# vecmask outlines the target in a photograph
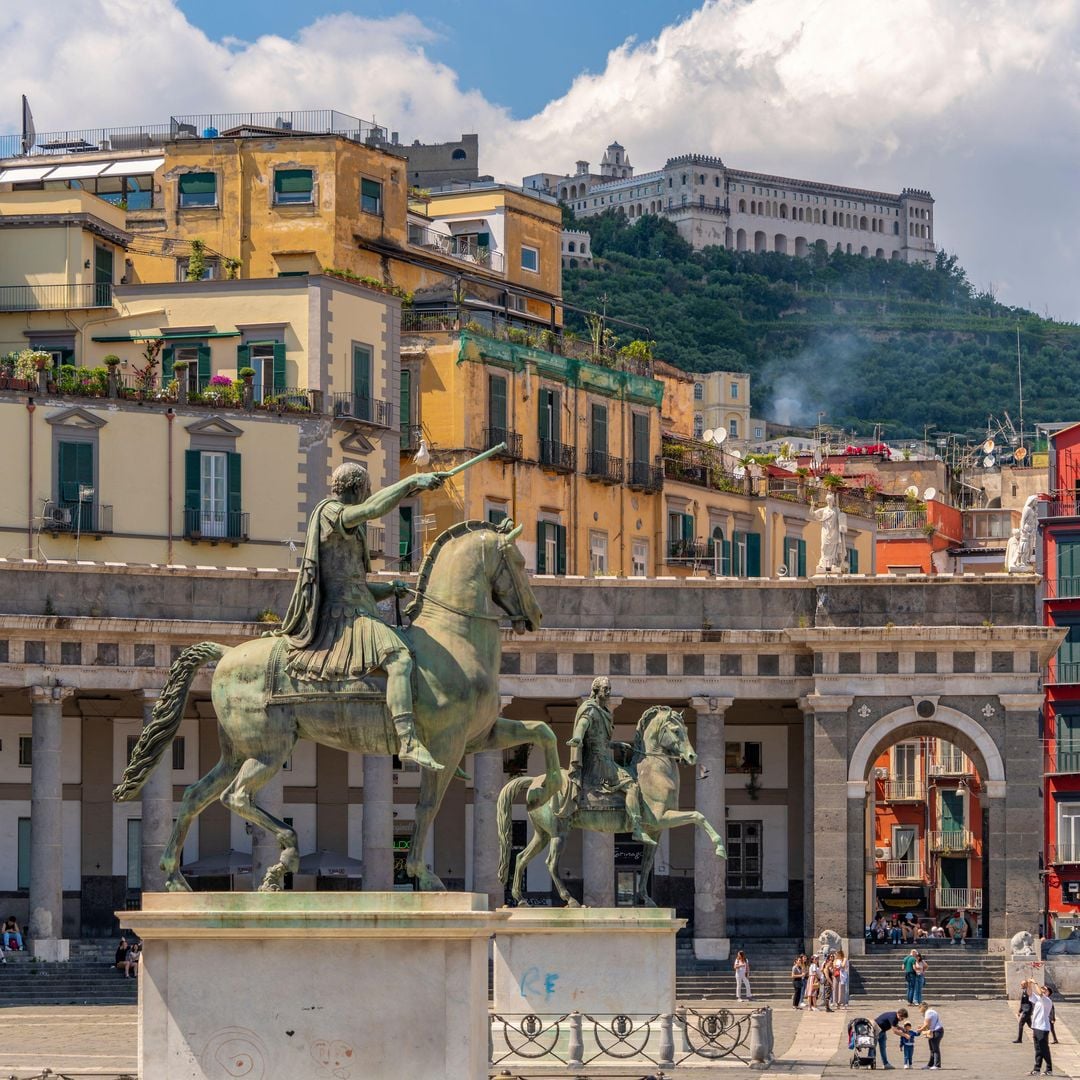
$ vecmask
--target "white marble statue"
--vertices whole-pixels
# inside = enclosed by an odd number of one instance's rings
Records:
[[[1020,546],[1020,532],[1019,528],[1013,528],[1006,546],[1005,561],[1005,568],[1006,572],[1011,573],[1016,572]]]
[[[843,571],[845,567],[845,548],[844,544],[847,527],[846,515],[837,508],[835,495],[830,491],[826,496],[826,506],[811,510],[813,517],[821,523],[821,554],[814,573],[821,574],[831,571]]]
[[[1037,504],[1040,498],[1036,493],[1027,498],[1022,513],[1016,547],[1012,561],[1008,561],[1006,568],[1009,573],[1018,572],[1023,573],[1032,571],[1035,563],[1035,548],[1038,528],[1037,517]]]

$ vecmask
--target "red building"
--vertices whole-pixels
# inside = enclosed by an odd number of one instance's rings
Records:
[[[1043,624],[1067,629],[1068,634],[1048,670],[1043,720],[1045,846],[1047,937],[1064,937],[1080,926],[1080,424],[1073,424],[1049,435],[1049,494],[1040,507],[1044,585]]]
[[[974,937],[983,921],[982,807],[980,779],[967,755],[945,740],[925,737],[902,741],[881,754],[875,764],[874,777],[874,908],[887,914],[910,911],[940,924],[957,910],[964,912]]]

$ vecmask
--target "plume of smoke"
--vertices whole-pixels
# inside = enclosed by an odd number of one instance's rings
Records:
[[[770,360],[756,377],[767,402],[765,411],[768,418],[779,424],[810,427],[817,423],[821,413],[832,420],[851,412],[862,380],[865,376],[864,365],[870,353],[871,346],[868,340],[846,333],[818,337],[793,358]]]

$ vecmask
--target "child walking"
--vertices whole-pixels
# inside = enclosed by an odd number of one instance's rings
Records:
[[[913,1057],[915,1040],[920,1033],[913,1029],[911,1022],[906,1022],[900,1030],[899,1035],[904,1064],[904,1069],[911,1069],[913,1064]]]

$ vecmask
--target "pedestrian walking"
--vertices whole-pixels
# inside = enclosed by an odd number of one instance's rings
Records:
[[[741,993],[745,991],[747,1001],[753,1001],[749,978],[750,972],[750,964],[743,950],[739,950],[733,966],[736,980],[736,1001],[742,1000]]]
[[[820,992],[821,970],[816,954],[810,957],[807,974],[806,1001],[808,1011],[816,1011]]]
[[[925,1034],[927,1037],[930,1055],[929,1062],[926,1068],[933,1070],[941,1070],[941,1056],[940,1047],[945,1032],[937,1010],[925,1003],[919,1007],[923,1018],[923,1023],[919,1030],[919,1034]]]
[[[1031,1024],[1034,1044],[1034,1066],[1029,1075],[1038,1076],[1042,1067],[1045,1062],[1045,1075],[1052,1075],[1052,1060],[1049,1042],[1051,1027],[1050,1014],[1053,1007],[1052,1001],[1045,986],[1040,986],[1032,979],[1029,983],[1028,991],[1032,1006]]]
[[[1021,980],[1019,1005],[1017,1014],[1018,1022],[1017,1038],[1012,1041],[1020,1044],[1023,1040],[1023,1030],[1025,1025],[1031,1029],[1033,1008],[1029,988],[1029,980]]]
[[[914,1004],[919,1005],[923,1004],[923,996],[927,967],[927,963],[920,951],[916,950],[915,978],[914,995]]]
[[[791,977],[793,986],[792,1003],[793,1008],[797,1009],[800,1007],[805,986],[806,975],[805,956],[800,955],[794,959],[791,971]]]
[[[910,1005],[915,1004],[915,981],[916,975],[915,970],[917,954],[916,950],[912,949],[902,962],[902,970],[905,976],[906,988],[906,1003]]]
[[[832,1012],[832,987],[834,954],[830,953],[822,966],[821,983],[821,998],[827,1012]]]
[[[833,966],[834,978],[834,984],[833,999],[839,1009],[846,1009],[848,1005],[848,996],[850,971],[849,963],[843,950],[839,950],[836,955]]]
[[[886,1045],[889,1032],[895,1029],[898,1033],[902,1030],[903,1023],[908,1017],[908,1011],[902,1008],[895,1011],[888,1011],[877,1016],[874,1022],[877,1030],[878,1052],[883,1068],[892,1068],[888,1060]]]

